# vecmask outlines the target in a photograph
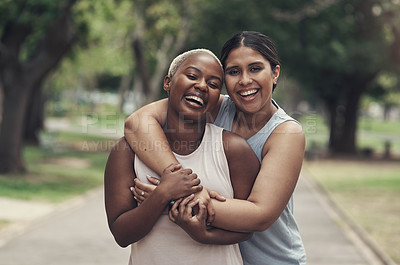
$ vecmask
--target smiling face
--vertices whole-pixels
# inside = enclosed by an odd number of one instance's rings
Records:
[[[250,113],[252,114],[262,112],[262,111],[269,112],[271,104],[273,85],[276,81],[279,75],[280,68],[278,64],[274,69],[272,69],[269,61],[257,51],[251,48],[243,46],[233,49],[229,54],[226,60],[225,75],[225,84],[229,95],[234,102],[238,109],[246,113]]]
[[[168,112],[173,111],[178,114],[181,119],[188,120],[205,120],[207,113],[216,107],[218,101],[223,80],[223,75],[221,67],[217,60],[210,55],[205,53],[196,53],[184,60],[172,77],[166,76],[164,80],[164,89],[169,93],[169,107]]]

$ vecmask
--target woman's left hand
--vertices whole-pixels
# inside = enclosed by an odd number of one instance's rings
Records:
[[[206,207],[203,202],[192,194],[186,198],[177,200],[171,208],[169,212],[169,216],[170,220],[177,224],[183,229],[195,240],[200,242],[204,241],[206,234],[206,225],[207,211]],[[193,209],[198,206],[198,212],[195,214],[193,214]]]
[[[152,184],[148,184],[140,181],[139,179],[135,178],[134,181],[134,186],[130,188],[134,196],[134,198],[137,202],[141,204],[154,190],[158,185],[160,182],[158,179],[153,177],[147,176],[148,181]]]

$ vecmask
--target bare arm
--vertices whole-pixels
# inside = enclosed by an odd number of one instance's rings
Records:
[[[178,162],[172,152],[162,128],[166,118],[168,103],[168,99],[163,99],[145,106],[135,112],[128,117],[125,124],[124,134],[129,144],[138,156],[147,166],[160,175],[167,166]],[[224,96],[220,96],[218,104],[214,109],[207,118],[212,123],[218,113],[221,104]]]
[[[251,237],[252,233],[233,232],[211,227],[209,228],[206,227],[206,218],[207,214],[206,207],[200,199],[195,199],[193,195],[184,199],[180,199],[174,204],[169,213],[170,219],[180,225],[182,229],[186,231],[190,237],[200,243],[207,244],[227,245],[245,241]],[[198,213],[195,215],[192,214],[195,206],[198,206]]]
[[[264,145],[262,156],[263,157],[260,171],[257,177],[250,195],[247,201],[243,200],[229,199],[224,202],[212,201],[216,211],[215,219],[212,225],[218,227],[234,231],[263,231],[272,225],[279,217],[285,208],[296,186],[302,165],[305,145],[305,140],[304,135],[300,126],[293,122],[286,122],[277,127]]]
[[[109,227],[116,241],[120,246],[125,247],[143,238],[152,228],[167,205],[171,201],[190,194],[199,190],[198,186],[199,182],[196,175],[192,174],[191,170],[183,169],[173,172],[165,172],[163,181],[139,207],[131,194],[130,188],[133,184],[133,180],[135,176],[133,168],[134,153],[133,153],[124,139],[120,139],[110,153],[106,166],[104,178],[105,194],[105,205]]]
[[[129,144],[141,160],[150,168],[158,174],[161,175],[164,169],[169,165],[178,162],[172,152],[164,132],[163,133],[162,126],[166,119],[168,104],[168,99],[163,99],[145,106],[141,108],[129,116],[125,122],[124,134]]]
[[[129,189],[132,185],[135,175],[132,167],[133,163],[134,155],[127,144],[122,138],[113,149],[110,154],[106,166],[104,179],[105,185],[105,203],[109,227],[116,241],[120,246],[125,247],[132,243],[137,241],[143,237],[149,232],[167,204],[169,199],[162,194],[155,192],[152,193],[152,197],[147,200],[138,208]],[[146,222],[142,222],[145,217]],[[126,171],[122,169],[131,169]]]

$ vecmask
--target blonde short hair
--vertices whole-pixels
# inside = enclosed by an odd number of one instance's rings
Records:
[[[214,53],[207,49],[199,48],[200,49],[195,49],[187,51],[179,55],[171,62],[168,72],[168,76],[172,78],[173,76],[177,71],[177,70],[184,61],[189,57],[195,54],[207,54],[211,56],[216,59],[220,66],[223,73],[222,63],[221,65],[221,63],[217,56]]]

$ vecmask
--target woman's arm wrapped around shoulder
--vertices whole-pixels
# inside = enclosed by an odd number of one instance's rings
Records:
[[[140,159],[151,169],[161,176],[165,168],[170,165],[178,162],[172,152],[162,127],[165,122],[167,114],[168,103],[168,99],[163,99],[144,106],[130,115],[125,122],[124,134],[128,143]]]
[[[212,225],[217,227],[234,231],[247,232],[264,231],[274,223],[282,213],[291,197],[293,193],[299,177],[304,155],[305,143],[305,139],[304,134],[300,125],[290,121],[279,125],[273,132],[264,145],[262,152],[262,159],[260,171],[257,176],[250,194],[247,200],[227,199],[225,202],[213,201],[216,213],[214,221]]]

